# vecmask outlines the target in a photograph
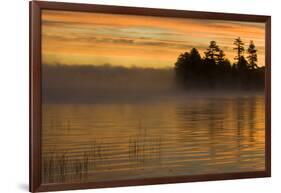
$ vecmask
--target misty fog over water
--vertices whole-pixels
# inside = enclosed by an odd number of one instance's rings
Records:
[[[168,100],[177,97],[177,100],[194,97],[214,96],[212,97],[227,95],[235,96],[240,95],[251,95],[262,94],[262,91],[254,91],[248,92],[244,90],[242,91],[237,89],[233,90],[229,89],[218,90],[210,89],[183,89],[176,83],[176,79],[174,69],[170,68],[165,69],[143,68],[137,68],[113,67],[109,65],[95,66],[86,65],[82,66],[52,65],[43,65],[43,82],[43,101],[46,103],[88,103],[111,102],[132,102],[156,100]]]

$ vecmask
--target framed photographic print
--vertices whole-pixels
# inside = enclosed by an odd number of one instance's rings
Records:
[[[271,141],[270,110],[271,23],[271,16],[202,12],[174,10],[51,2],[31,1],[30,6],[30,192],[140,185],[247,178],[267,177],[271,176]]]

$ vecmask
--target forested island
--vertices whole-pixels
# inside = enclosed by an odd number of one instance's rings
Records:
[[[224,52],[215,41],[211,41],[206,51],[204,52],[205,56],[201,57],[197,49],[193,47],[189,52],[181,53],[175,64],[176,82],[182,87],[188,89],[244,89],[242,90],[251,89],[263,89],[264,87],[265,67],[259,67],[257,64],[257,50],[253,41],[251,41],[247,49],[245,47],[243,42],[239,36],[238,38],[234,40],[234,50],[238,52],[234,63],[231,63],[229,59],[226,58]],[[245,58],[244,54],[246,50],[247,56]]]

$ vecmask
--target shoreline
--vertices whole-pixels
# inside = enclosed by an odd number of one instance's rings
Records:
[[[194,90],[188,92],[184,91],[176,90],[177,91],[166,93],[168,92],[148,94],[133,93],[125,95],[126,94],[117,94],[114,96],[110,95],[102,96],[87,96],[76,98],[65,98],[63,97],[55,99],[44,99],[42,102],[43,105],[54,104],[120,104],[147,103],[176,102],[186,102],[199,99],[231,99],[246,98],[261,97],[265,97],[265,94],[263,90],[246,91],[226,90],[206,90],[202,91]]]

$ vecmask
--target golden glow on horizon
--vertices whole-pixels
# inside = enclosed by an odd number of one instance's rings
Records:
[[[42,12],[42,55],[44,64],[66,64],[70,65],[81,64],[88,64],[99,65],[108,64],[128,67],[132,66],[162,68],[165,67],[173,67],[176,60],[180,53],[188,51],[195,46],[200,52],[201,56],[204,56],[204,52],[208,46],[211,40],[215,40],[220,47],[224,50],[226,57],[232,61],[236,54],[233,48],[233,42],[235,38],[241,37],[245,44],[246,49],[250,40],[253,40],[258,50],[258,65],[263,67],[265,59],[265,24],[261,23],[238,22],[230,21],[189,19],[126,15],[93,13],[44,10]]]

